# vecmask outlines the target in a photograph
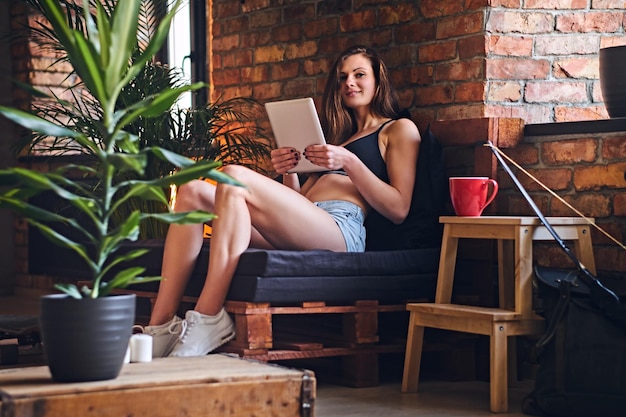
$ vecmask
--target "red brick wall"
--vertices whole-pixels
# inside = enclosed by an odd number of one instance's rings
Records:
[[[410,108],[416,121],[447,120],[486,116],[523,118],[528,123],[538,123],[608,118],[599,87],[598,52],[600,47],[626,43],[624,35],[624,1],[560,0],[475,0],[471,1],[449,0],[393,1],[373,0],[300,2],[288,1],[277,4],[268,0],[247,0],[243,3],[226,0],[213,0],[213,85],[215,94],[228,97],[237,95],[252,96],[262,101],[305,96],[320,98],[328,68],[337,53],[350,44],[361,43],[373,46],[379,50],[392,70],[392,76],[401,98],[402,105]]]
[[[606,118],[598,80],[598,47],[624,43],[624,1],[600,0],[432,0],[411,1],[357,0],[322,0],[313,2],[256,0],[213,0],[212,81],[215,97],[251,96],[263,101],[306,96],[321,98],[327,71],[337,53],[350,44],[361,43],[378,48],[389,66],[403,106],[410,108],[416,121],[461,119],[485,116],[519,116],[529,123]],[[569,199],[587,215],[594,217],[619,239],[625,239],[626,195],[618,174],[624,171],[624,137],[607,138],[593,135],[577,140],[527,138],[513,153],[517,160]],[[12,47],[16,78],[62,92],[63,68],[47,68],[52,61],[26,42],[13,42]],[[16,238],[18,285],[25,288],[50,288],[50,277],[35,277],[27,274],[25,223],[19,223]],[[626,271],[625,257],[601,235],[594,232],[593,240],[599,265],[611,271]],[[543,191],[533,191],[541,208],[553,215],[571,215]],[[508,213],[529,214],[511,188],[507,192],[506,183],[502,196],[509,195]],[[16,6],[11,25],[17,29],[28,17]],[[15,89],[16,103],[28,104],[28,96]],[[559,256],[555,252],[547,251],[545,257]]]
[[[610,134],[590,134],[559,136],[527,136],[519,146],[506,152],[526,170],[585,216],[593,218],[603,230],[619,242],[626,242],[626,134],[622,132]],[[623,276],[626,271],[626,252],[602,232],[592,228],[592,238],[598,272]],[[517,176],[544,214],[548,216],[577,216],[573,211],[521,172]],[[497,177],[502,187],[498,206],[501,213],[516,215],[530,215],[534,214],[505,172],[501,172]],[[539,262],[545,265],[568,266],[568,259],[556,245],[546,245],[544,250],[535,250]]]

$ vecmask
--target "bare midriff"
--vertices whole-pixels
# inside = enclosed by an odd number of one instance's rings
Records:
[[[365,214],[369,211],[369,206],[359,193],[349,177],[345,175],[333,174],[319,175],[315,173],[315,177],[311,178],[310,181],[315,181],[311,188],[304,194],[310,201],[317,202],[335,200],[339,200],[351,202],[359,206]]]

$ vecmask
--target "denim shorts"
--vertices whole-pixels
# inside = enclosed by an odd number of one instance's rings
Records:
[[[346,245],[347,252],[363,252],[365,249],[365,241],[366,233],[364,225],[364,214],[360,207],[353,203],[340,200],[330,200],[328,201],[314,202],[314,204],[329,213],[333,218],[339,227],[343,235]]]

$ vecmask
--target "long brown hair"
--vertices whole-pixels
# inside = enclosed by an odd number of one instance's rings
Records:
[[[362,46],[352,46],[344,51],[337,59],[331,68],[324,92],[322,104],[321,123],[328,142],[337,145],[342,143],[355,133],[357,128],[352,109],[345,107],[340,94],[340,65],[351,55],[361,54],[371,62],[376,81],[377,88],[370,107],[372,112],[377,116],[391,118],[398,118],[399,108],[397,95],[390,81],[388,69],[376,51],[368,47]]]

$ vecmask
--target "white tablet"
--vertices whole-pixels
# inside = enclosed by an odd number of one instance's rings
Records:
[[[310,163],[302,154],[306,146],[313,144],[325,144],[325,140],[313,99],[309,98],[295,99],[264,103],[274,135],[276,142],[279,147],[292,147],[299,151],[302,157],[297,166],[288,171],[291,173],[296,172],[315,172],[324,171],[327,169]]]

